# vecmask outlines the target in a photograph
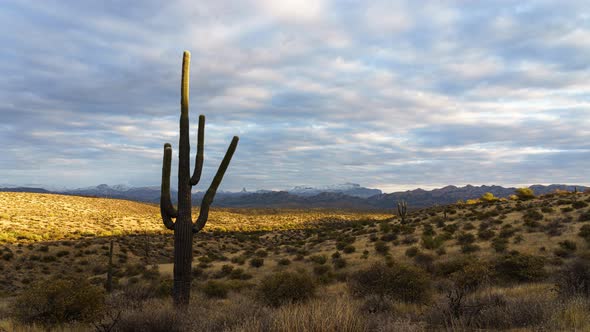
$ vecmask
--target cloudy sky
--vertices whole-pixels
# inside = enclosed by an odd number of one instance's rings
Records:
[[[420,187],[430,188],[448,185],[481,184],[590,183],[590,8],[585,1],[424,1],[304,0],[128,1],[5,1],[0,3],[0,131],[0,184],[29,184],[63,187],[80,187],[100,184],[159,185],[163,144],[170,141],[177,152],[178,137],[180,69],[183,49],[192,51],[191,86],[192,146],[196,148],[196,120],[199,113],[207,116],[204,178],[201,190],[209,183],[233,135],[240,135],[240,143],[221,190],[285,189],[297,185],[323,185],[350,182],[390,191]]]

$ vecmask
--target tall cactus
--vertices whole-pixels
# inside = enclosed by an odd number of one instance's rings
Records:
[[[407,202],[402,200],[402,201],[397,203],[398,215],[399,215],[401,219],[401,223],[404,224],[406,223],[407,211]]]
[[[193,234],[198,232],[206,225],[210,206],[212,202],[237,146],[239,138],[234,136],[212,182],[203,198],[197,220],[193,223],[192,218],[191,187],[197,185],[200,179],[203,166],[204,134],[205,119],[204,115],[199,115],[196,162],[192,178],[190,174],[189,111],[189,86],[190,52],[185,51],[183,57],[181,87],[181,105],[179,151],[178,182],[178,202],[177,209],[172,205],[170,195],[170,178],[172,149],[170,143],[165,143],[164,148],[160,208],[164,225],[169,229],[174,231],[174,275],[173,298],[175,306],[187,306],[190,300]]]

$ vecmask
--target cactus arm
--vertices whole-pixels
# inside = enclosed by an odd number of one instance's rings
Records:
[[[191,186],[196,186],[199,182],[201,177],[204,159],[204,138],[205,116],[200,114],[199,119],[198,127],[197,146],[197,151],[194,171],[190,181]]]
[[[193,226],[193,232],[198,233],[205,225],[208,219],[209,208],[212,203],[217,190],[229,165],[229,164],[236,149],[239,139],[237,136],[234,136],[211,184],[202,200],[201,206],[197,220]]]
[[[170,195],[170,182],[171,162],[172,148],[167,142],[164,146],[164,152],[162,172],[161,193],[160,206],[161,214],[163,221],[164,225],[169,229],[174,229],[174,223],[172,220],[173,217],[177,217],[177,211],[173,206],[171,202]]]

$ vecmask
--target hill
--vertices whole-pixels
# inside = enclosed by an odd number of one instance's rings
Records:
[[[410,211],[406,223],[389,214],[319,210],[257,209],[213,209],[209,224],[195,238],[193,270],[195,314],[182,321],[196,331],[259,331],[269,324],[277,330],[294,330],[304,322],[317,327],[335,323],[333,330],[376,331],[475,330],[589,330],[590,324],[587,313],[590,302],[576,280],[564,278],[574,272],[585,283],[590,277],[590,193],[563,193],[540,196],[526,201],[501,200],[485,203],[445,205]],[[158,323],[153,320],[170,313],[169,300],[173,240],[171,232],[163,232],[157,206],[123,200],[26,193],[0,193],[0,234],[6,234],[0,247],[0,294],[8,298],[31,289],[30,285],[51,278],[82,277],[99,286],[103,285],[108,264],[108,242],[113,238],[115,245],[114,261],[115,291],[109,298],[114,313],[122,312],[119,324]],[[281,278],[285,273],[304,274],[317,290],[311,301],[274,307],[264,305],[257,294],[268,278]],[[0,327],[9,330],[28,329],[6,324],[0,319]],[[393,273],[395,277],[370,281],[383,273]],[[0,318],[10,316],[0,305]],[[366,284],[360,295],[351,290]],[[407,277],[407,281],[397,285],[394,280]],[[361,327],[350,330],[344,323]],[[278,324],[294,324],[283,329]]]

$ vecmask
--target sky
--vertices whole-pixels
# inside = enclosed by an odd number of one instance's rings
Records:
[[[170,141],[174,152],[171,184],[176,184],[181,62],[184,49],[192,53],[190,100],[191,141],[194,160],[198,114],[206,114],[204,175],[197,190],[206,190],[234,134],[241,139],[220,190],[286,189],[298,185],[317,186],[350,182],[387,191],[471,184],[523,185],[539,183],[590,184],[590,8],[585,1],[401,1],[332,0],[100,1],[4,0],[0,5],[0,120],[0,184],[33,185],[76,188],[101,184],[160,185],[163,144]]]

